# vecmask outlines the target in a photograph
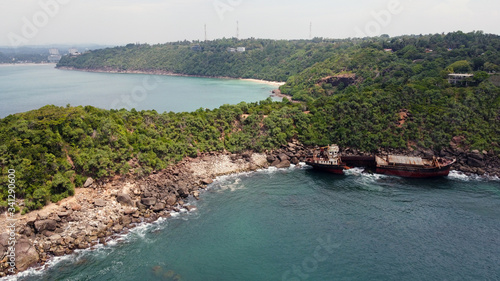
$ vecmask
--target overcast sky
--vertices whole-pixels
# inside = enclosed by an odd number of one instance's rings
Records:
[[[336,38],[359,37],[386,34],[390,35],[442,33],[460,30],[467,32],[475,30],[482,30],[487,33],[500,34],[500,0],[353,0],[349,1],[321,0],[300,1],[296,0],[223,0],[0,0],[0,45],[8,46],[12,45],[63,44],[91,43],[113,45],[120,45],[137,42],[154,44],[182,40],[204,40],[204,25],[207,24],[207,36],[209,40],[225,37],[236,37],[237,23],[239,21],[239,38],[308,39],[310,35],[310,25],[312,21],[312,37]]]

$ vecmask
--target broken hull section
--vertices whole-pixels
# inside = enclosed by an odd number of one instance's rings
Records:
[[[420,168],[404,167],[388,167],[380,166],[376,168],[375,173],[389,175],[405,177],[412,178],[422,178],[439,177],[448,176],[450,170],[450,166],[440,168],[424,169]]]

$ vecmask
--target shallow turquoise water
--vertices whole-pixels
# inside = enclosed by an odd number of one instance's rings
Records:
[[[118,241],[93,251],[84,251],[61,260],[48,269],[20,278],[20,280],[172,280],[171,275],[187,280],[499,280],[500,273],[500,181],[475,180],[455,174],[448,178],[428,180],[412,180],[394,177],[361,174],[358,170],[349,171],[349,175],[337,176],[321,173],[305,168],[292,168],[283,170],[269,170],[246,174],[219,178],[201,197],[200,201],[190,201],[199,209],[148,226],[138,227]]]
[[[263,100],[270,96],[270,92],[277,87],[247,81],[231,79],[220,79],[132,74],[93,73],[55,69],[53,65],[0,65],[0,118],[12,114],[36,109],[48,104],[54,104],[59,106],[74,105],[91,105],[106,109],[118,109],[122,108],[142,110],[153,109],[159,112],[170,111],[178,112],[187,111],[193,111],[199,108],[207,108],[212,109],[225,104],[236,104],[242,101],[251,102]]]

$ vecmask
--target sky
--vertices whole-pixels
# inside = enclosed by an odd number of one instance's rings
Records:
[[[86,44],[123,45],[129,43],[146,43],[153,44],[186,40],[205,40],[205,26],[208,40],[226,37],[252,38],[289,39],[309,39],[310,37],[341,38],[389,35],[444,33],[460,30],[467,32],[481,30],[487,33],[500,34],[500,0],[353,0],[349,1],[325,0],[229,0],[0,0],[0,46],[44,45],[51,44]]]

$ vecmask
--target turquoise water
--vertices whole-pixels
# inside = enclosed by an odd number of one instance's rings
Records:
[[[355,168],[344,177],[321,173],[305,168],[292,168],[282,170],[268,170],[234,176],[221,177],[202,195],[200,201],[190,201],[199,209],[151,225],[138,227],[117,241],[93,251],[84,251],[56,261],[50,268],[19,277],[20,280],[280,280],[500,280],[500,181],[473,179],[453,173],[449,178],[425,180],[412,180],[394,177],[362,174]]]
[[[70,104],[74,106],[81,105],[91,105],[106,109],[118,109],[122,108],[142,110],[153,109],[159,112],[170,111],[178,112],[187,111],[193,111],[199,108],[207,108],[212,109],[225,104],[236,104],[242,101],[253,102],[266,99],[275,86],[247,81],[231,79],[219,79],[132,74],[93,73],[55,69],[53,65],[0,65],[0,118],[12,114],[36,109],[48,104],[63,106]]]

